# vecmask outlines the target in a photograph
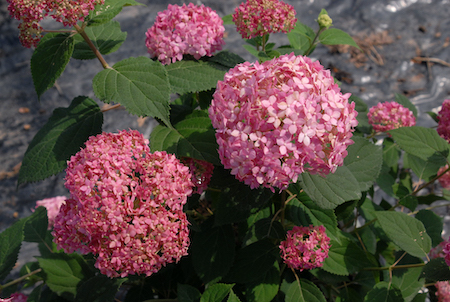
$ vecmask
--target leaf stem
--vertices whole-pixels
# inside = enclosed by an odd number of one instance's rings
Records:
[[[109,69],[110,67],[106,61],[104,59],[99,51],[95,46],[87,35],[84,30],[84,26],[82,29],[79,25],[75,24],[74,27],[76,30],[83,38],[87,43],[102,65],[104,69]]]
[[[311,54],[314,47],[319,43],[317,42],[316,42],[319,36],[326,28],[324,27],[318,30],[310,46],[306,52],[305,51],[304,56],[307,56]]]
[[[29,277],[38,273],[42,271],[41,267],[19,278],[9,282],[3,285],[0,285],[0,292],[5,288],[16,284]]]

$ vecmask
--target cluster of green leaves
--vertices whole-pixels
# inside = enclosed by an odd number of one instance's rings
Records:
[[[237,180],[220,164],[215,136],[207,111],[217,82],[223,79],[225,72],[244,60],[235,54],[225,51],[199,61],[190,58],[165,66],[146,57],[128,58],[98,73],[93,80],[93,92],[102,102],[122,104],[131,114],[155,117],[160,123],[151,133],[150,142],[152,151],[163,150],[181,157],[190,157],[207,161],[215,165],[214,173],[208,190],[204,196],[192,195],[185,208],[191,223],[191,245],[188,256],[147,278],[138,276],[110,279],[101,275],[93,266],[93,256],[68,255],[57,250],[47,229],[47,217],[43,208],[37,209],[33,215],[18,221],[0,235],[0,280],[4,280],[14,266],[22,241],[38,242],[40,254],[36,262],[26,264],[20,273],[26,277],[25,287],[44,282],[34,289],[28,301],[112,301],[119,290],[125,292],[125,301],[143,301],[161,297],[183,301],[219,302],[224,301],[416,301],[425,301],[427,294],[417,294],[427,283],[450,279],[449,268],[441,258],[424,263],[430,249],[441,242],[442,218],[427,209],[416,211],[418,204],[429,204],[444,197],[435,195],[417,196],[416,181],[433,182],[439,168],[449,162],[449,145],[432,129],[414,127],[395,129],[378,144],[367,119],[368,106],[356,96],[350,97],[358,113],[358,125],[343,165],[326,177],[305,173],[283,193],[274,193],[268,189],[252,189]],[[42,180],[63,170],[68,159],[80,149],[89,136],[102,132],[103,114],[94,99],[79,95],[68,108],[56,108],[47,124],[36,134],[25,154],[19,176],[19,184]],[[71,58],[84,60],[98,58],[80,32],[63,34],[47,34],[35,50],[31,62],[33,78],[38,98],[53,85]],[[278,246],[288,230],[294,226],[324,225],[331,240],[329,255],[321,268],[301,272],[289,270],[281,260]],[[290,45],[277,48],[265,38],[249,40],[246,48],[261,61],[286,53],[310,54],[318,44],[346,44],[357,46],[349,35],[335,28],[322,28],[316,33],[308,26],[299,22],[288,35]],[[104,5],[96,8],[81,28],[102,55],[116,51],[127,36],[113,19],[125,6],[139,4],[131,0],[106,0]],[[417,115],[417,110],[406,97],[397,95],[395,100],[410,109]],[[375,203],[381,189],[389,199]],[[17,287],[7,286],[1,295],[13,292]],[[395,210],[398,206],[408,209],[409,214]]]

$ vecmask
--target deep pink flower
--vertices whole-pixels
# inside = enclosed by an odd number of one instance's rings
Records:
[[[206,161],[196,159],[187,157],[182,157],[181,162],[185,165],[189,167],[192,177],[192,181],[195,187],[193,193],[202,194],[204,190],[206,190],[208,186],[212,176],[214,168],[214,165]]]
[[[438,179],[439,182],[441,186],[445,189],[450,190],[450,171],[448,171]],[[449,168],[449,166],[447,165],[445,165],[438,170],[437,175],[439,175]]]
[[[443,250],[442,248],[443,253],[445,256],[444,258],[447,265],[450,266],[450,238],[448,239],[447,239],[443,245]]]
[[[233,21],[236,25],[238,31],[244,39],[248,39],[272,33],[282,32],[286,33],[291,31],[295,26],[297,19],[295,18],[296,10],[290,5],[278,0],[247,0],[247,2],[241,4],[235,9],[235,13],[233,15]]]
[[[343,95],[330,74],[319,62],[313,62],[307,57],[291,55],[281,56],[261,64],[257,62],[240,64],[227,72],[223,81],[219,81],[209,111],[219,147],[219,155],[223,165],[239,180],[254,188],[262,186],[272,189],[276,187],[284,190],[291,182],[296,182],[299,174],[305,171],[323,175],[333,173],[347,155],[347,146],[353,143],[351,139],[354,128],[357,124],[355,104],[347,102],[350,94]]]
[[[42,206],[47,209],[48,225],[48,229],[52,228],[54,224],[54,221],[61,207],[65,202],[67,198],[66,196],[56,196],[56,197],[44,199],[42,200],[36,201],[36,208],[40,207],[38,206]]]
[[[72,195],[62,207],[56,219],[53,234],[55,242],[68,253],[76,251],[83,253],[93,253],[97,258],[95,265],[102,273],[110,277],[124,277],[131,274],[140,274],[151,275],[168,263],[179,261],[182,256],[186,255],[189,244],[187,217],[182,209],[192,191],[191,175],[188,167],[182,165],[176,157],[165,152],[150,153],[147,140],[137,131],[122,131],[117,134],[105,133],[92,137],[86,142],[86,146],[68,161],[66,185]]]
[[[26,302],[28,298],[28,296],[22,293],[16,293],[18,292],[14,293],[8,298],[2,299],[0,297],[0,302]]]
[[[436,290],[436,295],[438,299],[438,302],[450,302],[450,282],[448,281],[439,281],[435,283],[435,284],[437,291]]]
[[[225,30],[222,20],[215,11],[210,8],[203,5],[197,6],[190,2],[189,5],[183,4],[183,6],[173,5],[169,4],[167,10],[158,13],[155,23],[146,33],[146,44],[150,57],[155,57],[164,64],[170,64],[182,59],[184,54],[192,55],[195,59],[199,59],[204,56],[212,56],[214,52],[221,50],[224,43],[223,36]]]
[[[402,127],[408,127],[416,125],[416,120],[414,115],[412,111],[406,108],[398,103],[393,101],[393,102],[378,103],[377,105],[370,108],[368,115],[369,122],[372,126],[375,132],[384,132]]]
[[[324,225],[316,227],[311,225],[308,227],[304,227],[296,226],[291,230],[287,232],[287,239],[281,242],[280,246],[281,256],[288,267],[299,270],[310,269],[323,266],[323,262],[328,256],[330,245],[330,239],[326,234]]]
[[[448,99],[443,101],[442,107],[438,114],[438,124],[437,131],[440,136],[445,139],[450,143],[450,99]]]

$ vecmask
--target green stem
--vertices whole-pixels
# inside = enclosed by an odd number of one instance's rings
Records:
[[[86,41],[90,48],[98,59],[102,65],[104,69],[106,69],[110,68],[106,61],[104,59],[99,51],[92,42],[85,32],[83,27],[82,29],[77,23],[74,27],[77,31],[83,38]]]
[[[41,267],[19,278],[9,282],[3,285],[0,285],[0,292],[5,288],[16,284],[19,283],[25,279],[42,271]]]
[[[319,36],[326,28],[324,26],[323,28],[319,28],[319,29],[316,34],[310,46],[306,52],[305,51],[304,56],[307,56],[311,54],[314,47],[319,43],[317,42],[316,42]]]

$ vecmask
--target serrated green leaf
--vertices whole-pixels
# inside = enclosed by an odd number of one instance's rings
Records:
[[[428,161],[422,159],[416,156],[412,155],[406,152],[403,157],[403,163],[405,168],[411,168],[416,175],[422,180],[427,181],[431,180],[435,176],[436,176],[438,171],[442,164],[438,162]]]
[[[319,175],[312,175],[308,173],[302,173],[299,177],[299,182],[309,197],[319,205],[322,209],[333,209],[338,205],[350,200],[361,199],[361,192],[358,182],[348,168],[342,166],[337,168],[335,173],[327,175],[326,178]]]
[[[175,125],[174,128],[169,128],[159,125],[153,130],[150,136],[150,146],[152,151],[166,151],[175,154],[179,157],[184,156],[207,161],[217,165],[221,164],[217,152],[218,147],[215,137],[215,133],[208,115],[205,111],[196,110],[191,114],[187,115],[185,119]]]
[[[286,294],[285,302],[327,302],[323,294],[320,290],[315,284],[308,280],[300,278],[298,282],[293,282],[290,286]]]
[[[420,220],[423,224],[426,230],[432,241],[432,246],[436,246],[443,241],[442,237],[443,223],[443,218],[432,211],[423,209],[419,211],[415,216],[416,219]]]
[[[396,286],[401,292],[404,301],[409,302],[415,297],[424,284],[425,280],[424,278],[420,278],[422,270],[422,268],[409,268],[411,269],[394,270],[392,278],[392,284]]]
[[[280,222],[274,221],[270,218],[264,218],[259,220],[251,226],[243,240],[244,245],[249,245],[252,243],[256,242],[265,238],[280,239],[280,240],[285,238],[285,232],[283,227]]]
[[[227,302],[241,302],[241,301],[237,295],[236,295],[232,289],[231,289],[228,297]]]
[[[404,107],[412,111],[415,117],[417,118],[418,112],[416,106],[405,96],[397,93],[396,92],[394,101],[398,103]]]
[[[321,44],[328,45],[348,45],[353,46],[359,49],[361,49],[359,47],[353,39],[349,34],[341,30],[334,28],[330,28],[325,30],[319,35],[319,40]]]
[[[106,69],[97,74],[93,80],[93,88],[96,96],[107,103],[114,102],[122,104],[130,113],[140,116],[149,116],[157,118],[163,121],[166,125],[170,125],[169,116],[170,87],[167,72],[160,62],[143,57],[125,59],[117,63],[111,68]]]
[[[77,302],[87,302],[85,301],[95,302],[114,301],[115,296],[122,283],[126,281],[126,278],[117,278],[113,279],[108,277],[104,275],[97,275],[85,281],[78,287],[75,300]]]
[[[277,295],[279,289],[280,279],[280,270],[278,262],[275,262],[273,266],[257,280],[255,282],[247,283],[246,286],[246,296],[248,297],[248,301],[269,302]]]
[[[200,302],[222,302],[222,301],[230,292],[234,285],[235,284],[225,284],[219,283],[210,286],[206,289],[202,296],[200,300]]]
[[[368,292],[364,300],[364,301],[371,302],[394,302],[403,301],[402,295],[400,290],[395,286],[386,281],[382,281],[382,282],[377,283],[372,290]]]
[[[359,184],[359,188],[362,192],[368,190],[373,184],[377,178],[380,172],[382,163],[383,153],[381,146],[376,146],[366,139],[361,137],[354,136],[353,138],[354,144],[347,147],[348,154],[344,160],[344,164],[355,177]]]
[[[0,280],[3,280],[10,272],[16,264],[21,245],[24,237],[23,232],[24,226],[26,222],[27,218],[23,218],[13,224],[0,234]]]
[[[177,286],[177,297],[178,301],[183,302],[199,302],[201,297],[201,294],[198,289],[192,286],[186,284],[182,284],[178,283]]]
[[[127,32],[122,32],[120,27],[120,23],[113,21],[108,22],[108,23],[93,27],[86,27],[85,32],[88,36],[96,48],[104,55],[114,52],[120,47],[125,40],[127,36]],[[85,60],[88,59],[95,59],[96,56],[91,49],[87,43],[80,34],[74,35],[75,46],[74,44],[74,50],[71,56],[75,59]]]
[[[201,232],[195,233],[191,246],[191,252],[194,269],[202,281],[206,283],[219,280],[228,273],[235,256],[234,241],[234,234],[231,225],[226,225],[214,227],[211,226],[212,222],[205,222]]]
[[[293,30],[292,30],[287,34],[289,41],[290,45],[295,49],[299,49],[303,52],[307,51],[310,47],[315,36],[315,34],[313,30],[308,26],[304,24],[299,21],[297,21],[297,22]]]
[[[127,6],[144,5],[133,0],[105,0],[103,5],[96,5],[94,10],[91,11],[87,19],[88,26],[97,26],[108,22],[112,19],[118,14],[120,13],[123,7]]]
[[[53,86],[55,82],[63,72],[72,55],[74,48],[74,40],[70,33],[59,34],[57,33],[47,33],[41,40],[33,53],[31,60],[31,70],[34,86],[39,99],[44,92]]]
[[[443,165],[446,163],[449,152],[448,142],[445,139],[441,138],[435,129],[421,127],[419,126],[413,126],[411,127],[403,127],[389,131],[389,133],[400,147],[400,148],[410,154],[418,157],[426,161],[432,161]]]
[[[375,213],[376,216],[383,230],[393,242],[406,252],[413,256],[421,258],[426,256],[430,250],[431,246],[431,240],[425,229],[424,225],[419,220],[407,215],[406,213],[391,211],[380,211]]]
[[[232,25],[234,24],[232,14],[230,14],[222,17],[223,23],[223,25]]]
[[[55,109],[48,122],[40,129],[31,142],[24,156],[18,179],[18,184],[42,180],[48,177],[60,172],[66,167],[68,158],[78,152],[90,135],[91,136],[100,133],[103,121],[103,115],[98,105],[91,98],[81,96],[74,99],[68,108],[59,108]]]
[[[39,206],[34,212],[31,216],[29,216],[24,227],[24,241],[29,242],[45,242],[47,231],[48,226],[47,211],[45,207]]]
[[[222,68],[222,69],[227,68],[227,69],[235,67],[237,64],[244,63],[245,61],[242,57],[234,53],[224,50],[226,51],[221,51],[216,54],[208,59],[209,64],[210,63],[215,63],[223,67]]]
[[[383,162],[389,167],[397,167],[399,162],[401,152],[399,148],[395,143],[390,137],[388,137],[383,140]]]
[[[422,276],[425,277],[427,283],[431,282],[444,281],[450,280],[450,269],[446,262],[444,258],[434,258],[436,259],[431,259],[423,268],[422,272]]]

